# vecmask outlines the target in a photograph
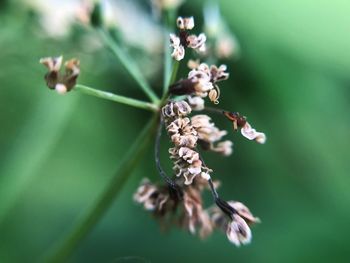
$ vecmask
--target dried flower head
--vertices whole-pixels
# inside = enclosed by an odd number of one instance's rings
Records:
[[[189,73],[187,79],[181,80],[175,83],[170,86],[170,93],[177,95],[194,95],[200,97],[206,97],[208,96],[210,100],[216,104],[219,104],[220,91],[219,87],[217,83],[223,80],[228,79],[230,73],[226,72],[227,68],[225,64],[218,67],[215,65],[210,66],[205,63],[198,64],[196,63],[191,63],[190,65],[192,69]]]
[[[168,200],[169,198],[169,193],[163,189],[158,189],[160,188],[153,184],[147,179],[144,179],[134,195],[134,200],[138,203],[143,204],[143,205],[146,210],[155,211],[158,213],[162,211],[165,208],[164,205]]]
[[[190,35],[187,30],[192,30],[194,27],[194,17],[188,17],[184,18],[179,16],[177,19],[177,26],[180,30],[178,35],[174,34],[170,34],[170,45],[173,49],[171,56],[175,59],[179,61],[183,59],[185,55],[185,48],[191,48],[199,52],[204,52],[206,48],[205,46],[206,38],[205,34],[202,33],[197,36],[195,35]]]
[[[221,210],[217,207],[213,207],[209,209],[209,213],[212,221],[215,228],[218,228],[226,232],[227,237],[231,242],[237,246],[250,243],[252,235],[248,224],[260,223],[260,220],[252,215],[249,209],[242,203],[233,201],[230,201],[226,203],[232,209],[232,213],[228,215]]]
[[[226,234],[230,242],[231,242],[237,246],[238,246],[250,243],[251,241],[252,236],[251,231],[247,223],[240,216],[235,214],[234,216],[233,214],[233,220],[229,223],[227,227]]]
[[[190,122],[190,119],[186,117],[187,118],[178,118],[171,122],[167,127],[168,134],[170,135],[172,141],[176,146],[181,147],[183,146],[193,148],[196,146],[197,140],[197,133],[195,129],[193,127]]]
[[[228,133],[224,130],[220,130],[216,127],[214,123],[211,122],[211,118],[206,115],[202,114],[200,115],[196,115],[191,118],[192,125],[196,130],[198,134],[198,141],[202,148],[206,150],[210,150],[221,153],[226,156],[230,155],[232,152],[232,142],[228,141],[224,142],[220,142],[216,145],[214,144],[222,139],[222,137]]]
[[[45,76],[45,78],[48,88],[56,90],[60,94],[64,94],[72,89],[75,85],[80,72],[79,64],[79,60],[75,59],[72,59],[65,62],[65,74],[60,73],[63,58],[61,57],[48,57],[40,59],[40,63],[46,66],[49,71]]]
[[[187,99],[188,103],[192,109],[192,110],[199,111],[200,111],[204,109],[204,103],[205,103],[203,99],[201,97],[197,96],[188,96]]]
[[[173,118],[178,116],[181,117],[186,116],[191,113],[192,109],[189,104],[185,101],[178,101],[176,102],[170,102],[162,108],[162,113],[165,118]]]

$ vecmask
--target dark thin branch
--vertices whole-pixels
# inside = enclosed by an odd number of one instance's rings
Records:
[[[225,201],[220,198],[218,193],[215,188],[213,182],[211,178],[209,178],[208,181],[214,200],[217,206],[228,216],[232,219],[232,215],[237,213],[238,212]],[[203,166],[207,168],[206,164],[205,164],[204,160],[201,155],[199,155]]]
[[[223,109],[211,107],[205,107],[204,110],[218,114],[224,115],[223,114],[225,113],[223,112],[228,112],[228,111]]]
[[[162,167],[160,161],[160,141],[162,133],[164,122],[162,115],[160,115],[160,119],[157,132],[155,144],[155,156],[156,166],[159,173],[162,178],[167,184],[169,188],[171,194],[176,196],[179,199],[181,199],[183,195],[183,192],[175,182],[175,181],[170,178],[166,173]]]

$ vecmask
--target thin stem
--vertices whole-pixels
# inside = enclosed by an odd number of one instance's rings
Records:
[[[238,212],[225,201],[220,198],[218,193],[215,188],[215,187],[211,178],[209,178],[208,181],[208,183],[212,193],[214,201],[219,208],[230,218],[232,219],[232,215]],[[200,154],[199,156],[203,166],[206,167],[207,167],[204,160]]]
[[[221,108],[207,107],[207,105],[204,109],[204,110],[218,114],[223,115],[226,110],[220,109]]]
[[[156,166],[159,173],[162,178],[166,183],[168,186],[171,194],[175,197],[180,200],[183,198],[183,192],[175,182],[175,181],[168,177],[161,165],[160,158],[160,141],[162,133],[164,122],[163,118],[160,114],[160,120],[156,137],[155,146],[155,156]]]
[[[158,107],[154,104],[130,98],[124,96],[118,95],[112,93],[99,90],[98,90],[84,85],[78,84],[72,89],[75,91],[83,92],[82,93],[100,98],[113,101],[131,106],[151,111],[155,112],[158,111]]]
[[[170,52],[169,41],[169,32],[168,27],[165,31],[164,42],[164,70],[163,95],[167,93],[171,76],[171,70],[172,60],[169,50]]]
[[[107,186],[105,190],[92,206],[68,235],[64,238],[63,242],[61,242],[55,247],[54,252],[46,262],[65,262],[81,242],[93,228],[95,226],[123,188],[124,184],[126,183],[135,167],[145,151],[154,133],[158,118],[158,114],[154,114],[152,118],[135,141],[121,162],[117,171],[111,182]]]
[[[160,120],[156,136],[155,145],[155,156],[156,166],[159,173],[163,179],[168,185],[172,187],[174,186],[174,182],[167,176],[165,172],[161,166],[160,159],[160,141],[162,133],[163,125],[164,122],[162,116],[160,116]]]
[[[171,75],[172,59],[170,55],[170,45],[169,36],[174,24],[175,24],[175,19],[174,19],[176,11],[176,10],[172,9],[170,10],[165,11],[163,19],[164,21],[165,26],[164,47],[164,72],[163,93],[163,97],[166,93],[167,94],[169,86],[171,83]]]
[[[174,61],[173,66],[171,77],[169,82],[168,86],[175,82],[177,75],[178,70],[179,68],[180,62],[178,61]]]
[[[159,99],[145,79],[140,70],[129,56],[120,47],[106,31],[101,28],[97,29],[103,40],[109,49],[113,52],[129,73],[135,80],[140,86],[145,93],[150,99],[153,103],[157,104],[159,101]]]

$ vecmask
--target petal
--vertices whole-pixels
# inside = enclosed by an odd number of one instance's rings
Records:
[[[243,219],[249,223],[256,223],[260,222],[259,218],[253,216],[253,215],[249,209],[248,208],[248,207],[243,204],[244,203],[233,201],[229,201],[228,204],[237,211],[237,212]]]
[[[178,37],[174,34],[170,34],[170,42],[172,47],[174,47],[174,48],[179,46],[180,44],[180,38]]]
[[[247,122],[243,127],[241,130],[241,134],[245,137],[250,140],[256,140],[258,143],[263,144],[266,142],[266,136],[264,133],[258,132],[254,129],[251,126],[248,122]]]
[[[226,233],[228,238],[231,242],[237,246],[239,246],[242,244],[246,244],[250,243],[252,236],[251,231],[247,223],[238,215],[234,215],[232,221],[229,225],[228,223],[227,231]]]

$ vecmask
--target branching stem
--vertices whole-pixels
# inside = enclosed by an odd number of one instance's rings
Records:
[[[152,89],[151,88],[143,75],[140,70],[129,55],[120,48],[120,47],[109,34],[108,32],[101,28],[97,29],[101,37],[106,45],[116,56],[125,68],[140,86],[145,93],[150,99],[155,104],[159,103],[159,99]]]
[[[158,114],[154,114],[152,118],[135,141],[121,162],[115,175],[102,194],[96,201],[68,235],[54,247],[53,252],[45,262],[50,262],[54,263],[65,262],[70,256],[78,245],[82,241],[101,218],[106,211],[110,206],[116,197],[122,190],[124,185],[130,177],[130,175],[145,151],[154,133],[158,118]]]
[[[135,107],[155,112],[158,111],[158,106],[154,104],[134,99],[108,92],[95,89],[84,85],[78,84],[74,87],[74,89],[72,90],[81,92],[85,94],[116,102]]]

